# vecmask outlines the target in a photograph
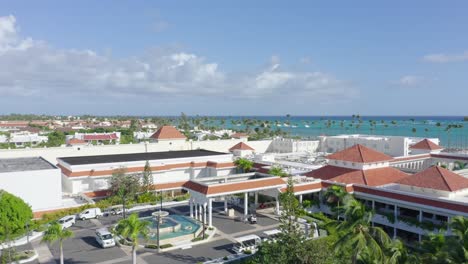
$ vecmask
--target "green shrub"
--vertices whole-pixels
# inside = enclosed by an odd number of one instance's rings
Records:
[[[203,238],[204,237],[201,236],[197,237],[191,240],[193,242],[195,242],[203,240]]]
[[[161,245],[160,248],[162,249],[169,248],[173,246],[172,244],[163,244],[165,245]]]
[[[157,195],[151,192],[145,192],[145,193],[138,195],[137,199],[137,203],[154,203],[159,200]]]
[[[157,245],[153,244],[149,244],[145,245],[145,248],[152,249],[156,249],[159,247]]]
[[[224,256],[223,259],[224,260],[228,260],[228,256]]]
[[[244,251],[243,252],[243,253],[248,255],[252,254],[252,251],[250,250],[246,250]]]

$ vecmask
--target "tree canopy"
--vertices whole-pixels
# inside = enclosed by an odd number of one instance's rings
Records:
[[[14,195],[0,189],[0,241],[4,241],[21,235],[26,232],[26,226],[33,217],[32,211],[29,205],[20,198]]]

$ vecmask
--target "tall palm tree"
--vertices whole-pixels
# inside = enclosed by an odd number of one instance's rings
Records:
[[[339,217],[340,203],[348,194],[343,187],[334,185],[329,187],[328,187],[324,195],[325,198],[329,204],[337,204],[336,208],[337,216],[337,220]]]
[[[115,228],[115,233],[121,236],[125,239],[132,241],[132,258],[133,264],[136,264],[136,253],[138,246],[138,241],[139,237],[148,238],[149,230],[149,221],[142,221],[138,218],[137,214],[133,213],[129,218],[120,220]]]
[[[373,227],[371,224],[371,220],[373,216],[373,212],[367,211],[365,206],[351,196],[347,196],[344,200],[344,205],[343,205],[346,221],[340,222],[336,225],[336,230],[340,233],[340,238],[335,243],[335,249],[337,252],[351,250],[352,252],[352,263],[365,262],[364,260],[372,259],[376,263],[383,263],[386,259],[385,251],[391,244],[391,240],[385,231],[378,227]]]
[[[74,236],[73,232],[67,229],[62,228],[62,226],[57,222],[50,225],[49,226],[45,232],[43,238],[42,237],[42,242],[53,244],[57,241],[59,242],[60,258],[60,264],[64,264],[63,247],[63,241]]]
[[[462,246],[463,252],[464,252],[465,260],[468,260],[468,218],[461,216],[455,216],[457,217],[453,217],[450,226],[453,233],[457,238],[459,242],[458,244]]]

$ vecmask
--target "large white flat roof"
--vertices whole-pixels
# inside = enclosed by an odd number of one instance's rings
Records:
[[[27,171],[42,170],[55,169],[56,167],[41,157],[28,157],[24,158],[12,158],[0,159],[0,173],[10,172]]]

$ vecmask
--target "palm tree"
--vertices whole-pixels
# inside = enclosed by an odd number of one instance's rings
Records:
[[[43,239],[42,237],[42,242],[46,242],[52,244],[53,244],[57,241],[59,242],[60,258],[60,264],[64,264],[63,247],[63,241],[74,236],[73,232],[67,229],[62,228],[62,227],[59,223],[55,222],[48,227],[44,234]]]
[[[126,219],[121,219],[115,228],[115,233],[121,236],[125,239],[132,241],[132,258],[133,264],[136,264],[136,253],[138,246],[138,239],[141,237],[148,238],[149,230],[149,221],[141,221],[135,213],[131,215]]]
[[[247,159],[243,158],[238,158],[234,163],[241,171],[245,173],[245,172],[249,172],[252,168],[253,166],[253,162]]]
[[[352,250],[352,264],[362,261],[372,259],[374,263],[383,263],[386,259],[385,251],[391,243],[391,240],[385,231],[378,227],[371,226],[371,220],[373,216],[373,212],[367,211],[365,206],[351,196],[348,196],[344,201],[344,213],[347,221],[339,222],[336,226],[336,230],[341,234],[339,239],[335,243],[335,251],[340,252]]]
[[[337,216],[337,220],[339,217],[340,203],[348,194],[343,187],[334,185],[329,187],[328,187],[324,195],[325,199],[326,199],[328,204],[337,204],[336,208]]]
[[[459,242],[458,244],[463,246],[464,256],[465,254],[465,259],[468,260],[468,218],[460,216],[455,216],[457,217],[453,217],[450,226],[452,231],[455,235],[457,238]]]

